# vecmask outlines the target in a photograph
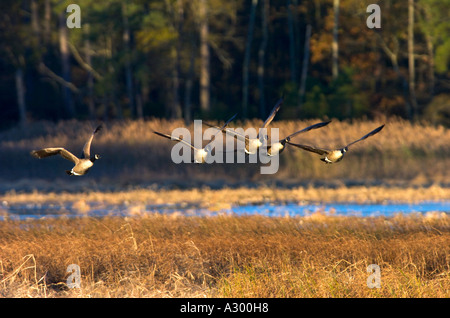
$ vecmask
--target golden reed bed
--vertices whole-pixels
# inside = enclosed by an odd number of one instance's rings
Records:
[[[192,203],[212,210],[226,208],[231,205],[278,201],[311,202],[349,201],[364,202],[446,200],[450,199],[449,178],[450,133],[448,129],[389,120],[383,132],[357,146],[338,165],[326,166],[315,155],[288,148],[282,155],[280,171],[275,175],[263,178],[253,167],[199,166],[181,167],[170,162],[171,143],[152,135],[151,129],[168,132],[184,123],[153,120],[149,121],[108,123],[92,146],[104,159],[86,179],[64,180],[64,159],[47,163],[27,157],[32,148],[57,144],[81,150],[85,138],[76,137],[79,129],[90,131],[92,124],[79,122],[37,123],[26,132],[12,131],[1,134],[0,151],[8,151],[8,160],[0,158],[0,178],[4,178],[0,206],[18,203],[70,202],[81,211],[89,208],[88,202],[127,203],[132,207],[135,217],[98,219],[89,217],[15,221],[7,219],[0,223],[0,297],[435,297],[450,298],[450,218],[446,213],[370,218],[327,216],[317,213],[303,217],[223,216],[205,217],[185,217],[179,214],[167,215],[138,213],[144,204]],[[352,123],[334,121],[329,128],[302,135],[299,141],[325,147],[344,144],[381,123],[357,121]],[[303,182],[317,180],[341,185],[335,187],[297,186],[288,188],[264,183],[268,180]],[[316,121],[292,122],[273,122],[283,136]],[[369,288],[367,266],[377,264],[380,268],[381,288]],[[72,264],[80,266],[80,287],[69,288],[67,268]],[[163,186],[179,180],[196,180],[197,188],[181,187],[177,189]],[[379,181],[386,186],[347,186],[347,180]],[[236,182],[261,184],[255,188],[245,186],[227,187]],[[215,189],[206,186],[218,178],[221,186]],[[262,124],[256,121],[243,123],[244,128]],[[145,157],[153,149],[154,157]],[[138,184],[149,181],[150,186]],[[395,186],[398,179],[403,186]]]
[[[131,218],[90,218],[0,222],[0,296],[5,297],[437,297],[448,298],[450,293],[450,218],[445,214],[422,216],[405,216],[368,218],[325,216],[319,213],[307,217],[273,218],[258,216],[237,217],[233,216],[197,217],[168,216],[155,214]],[[374,263],[380,267],[380,288],[369,288],[367,267]],[[69,288],[67,269],[72,263],[80,267],[79,285]]]
[[[83,180],[72,180],[73,185],[89,181],[97,187],[116,187],[118,191],[125,185],[173,184],[182,187],[241,185],[248,183],[265,184],[275,183],[305,185],[316,182],[330,183],[341,182],[346,185],[352,182],[368,184],[404,182],[415,185],[450,184],[450,130],[440,126],[417,124],[395,119],[370,121],[356,120],[351,122],[334,120],[328,126],[296,136],[291,141],[328,148],[341,147],[365,134],[381,124],[387,124],[380,133],[351,147],[343,161],[335,165],[326,165],[319,160],[319,156],[290,146],[281,154],[279,171],[275,174],[261,175],[259,164],[214,164],[198,165],[173,163],[170,154],[174,143],[156,135],[151,131],[155,130],[170,134],[175,128],[186,127],[193,133],[193,124],[186,126],[182,121],[152,120],[110,122],[104,123],[104,128],[96,137],[92,145],[92,152],[101,154],[102,158]],[[79,155],[86,139],[97,123],[72,121],[64,121],[59,123],[39,122],[33,123],[26,131],[15,129],[0,133],[0,152],[9,154],[0,158],[0,170],[1,192],[7,191],[3,185],[9,183],[16,188],[26,183],[26,189],[39,188],[39,181],[51,180],[61,181],[57,188],[65,188],[67,179],[63,171],[72,167],[62,158],[38,160],[28,155],[31,150],[51,146],[63,146]],[[286,136],[322,119],[299,121],[273,121],[269,128],[279,128],[279,136]],[[261,126],[261,120],[231,122],[230,127],[248,128]],[[222,124],[212,120],[211,124]]]
[[[144,188],[128,190],[107,192],[94,190],[90,191],[72,193],[68,192],[43,192],[35,191],[30,193],[10,191],[0,196],[0,201],[4,204],[29,203],[72,203],[81,204],[88,202],[99,202],[107,204],[127,204],[131,205],[148,204],[176,204],[183,203],[212,208],[216,206],[220,207],[236,205],[254,204],[268,202],[279,202],[318,203],[339,202],[372,203],[395,202],[415,203],[423,201],[444,201],[450,199],[450,188],[434,185],[427,187],[397,187],[375,186],[370,187],[360,186],[349,187],[343,186],[337,188],[319,187],[297,187],[290,189],[264,186],[256,188],[241,187],[234,188],[211,189],[206,187],[191,189],[148,189]]]

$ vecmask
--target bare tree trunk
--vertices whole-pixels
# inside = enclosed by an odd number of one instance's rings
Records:
[[[406,111],[408,118],[412,119],[411,118],[412,111],[408,96],[408,89],[409,91],[407,79],[404,77],[400,71],[398,61],[398,40],[394,37],[394,42],[395,46],[393,51],[388,47],[386,43],[380,35],[379,33],[375,33],[381,43],[382,48],[391,61],[393,68],[401,82],[403,90],[403,94],[405,103]]]
[[[432,40],[430,35],[426,34],[425,36],[427,45],[429,66],[428,66],[429,92],[430,96],[434,96],[435,76],[434,69],[435,65],[434,58],[434,48]]]
[[[320,25],[321,23],[322,18],[321,14],[320,1],[322,0],[314,0],[314,4],[315,10],[314,8],[315,18],[315,22]]]
[[[135,85],[135,93],[136,111],[136,115],[137,119],[142,120],[144,117],[144,105],[147,100],[148,91],[146,83],[145,84],[146,80],[147,79],[138,77],[136,80]]]
[[[298,98],[298,110],[300,110],[302,105],[305,93],[306,85],[307,74],[309,61],[310,47],[310,43],[311,31],[312,27],[309,23],[306,28],[305,37],[304,50],[302,68]]]
[[[184,118],[186,125],[189,125],[191,121],[192,113],[191,115],[192,110],[191,109],[191,96],[194,76],[195,56],[196,47],[195,49],[195,43],[192,36],[191,37],[191,47],[189,67],[187,78],[185,82],[185,87],[184,110]]]
[[[62,69],[62,77],[65,81],[69,83],[71,82],[70,69],[70,57],[68,45],[68,36],[65,16],[62,12],[59,16],[59,45],[61,57]],[[66,87],[62,87],[63,98],[64,100],[64,105],[67,113],[71,118],[75,116],[75,109],[73,97],[71,91]]]
[[[123,119],[123,110],[121,104],[118,102],[116,93],[117,89],[117,80],[115,77],[116,69],[115,71],[112,59],[113,55],[113,49],[112,36],[110,33],[106,38],[106,57],[105,55],[109,76],[108,82],[109,81],[108,86],[110,90],[105,92],[106,96],[105,100],[107,102],[105,111],[108,112],[108,109],[111,105],[113,108],[113,112],[118,119]]]
[[[141,78],[140,81],[140,94],[142,101],[142,108],[140,111],[141,115],[139,116],[138,114],[138,117],[143,118],[144,116],[144,106],[148,103],[149,97],[149,93],[150,89],[149,87],[148,80],[147,79]]]
[[[172,72],[173,96],[171,117],[177,119],[182,118],[182,111],[180,97],[180,63],[180,56],[182,48],[183,30],[183,5],[181,0],[177,0],[175,5],[174,12],[175,20],[175,27],[177,31],[178,35],[175,48],[174,55],[174,64]]]
[[[243,67],[243,98],[242,103],[243,115],[246,119],[248,115],[248,101],[249,79],[249,65],[250,61],[251,45],[253,37],[254,26],[255,22],[256,8],[259,0],[252,0],[250,12],[250,18],[247,37],[244,56]]]
[[[210,55],[208,41],[209,33],[207,4],[206,0],[200,0],[199,3],[200,29],[200,104],[202,112],[210,112]]]
[[[138,119],[143,119],[143,99],[141,89],[139,89],[139,91],[136,95],[136,115]],[[139,88],[139,83],[137,85]]]
[[[429,66],[428,67],[429,93],[431,97],[434,95],[435,77],[434,69],[435,67],[434,52],[434,48],[432,36],[430,34],[429,30],[424,29],[424,31],[427,48],[428,54],[428,62]],[[430,21],[432,17],[429,11],[428,7],[424,6],[423,8],[424,16],[426,20]]]
[[[298,20],[298,10],[299,6],[298,4],[298,0],[292,0],[293,8],[293,14],[292,14],[294,34],[294,48],[297,55],[300,51],[301,47],[300,42],[300,26]],[[295,65],[296,65],[296,74],[299,73],[299,62],[297,61]],[[296,78],[296,82],[298,82],[299,78]]]
[[[31,0],[31,25],[33,32],[33,36],[34,36],[36,40],[38,40],[40,31],[39,24],[39,20],[38,7],[37,0]]]
[[[88,74],[87,84],[88,92],[87,101],[89,113],[91,120],[95,119],[95,113],[94,90],[94,77],[92,71],[89,71]],[[92,55],[89,37],[90,28],[88,23],[84,25],[85,39],[85,55],[86,63],[91,66],[92,64]]]
[[[414,0],[408,0],[408,58],[409,80],[409,90],[412,109],[411,120],[417,115],[417,102],[415,90],[415,74],[414,51]]]
[[[130,32],[128,16],[127,7],[127,3],[125,0],[122,4],[122,17],[124,30],[123,31],[123,36],[125,55],[125,66],[126,86],[129,106],[131,117],[135,117],[136,113],[135,109],[134,92],[132,73],[132,70],[130,53],[131,49],[130,38]]]
[[[179,45],[178,43],[174,53],[174,65],[172,71],[172,95],[170,99],[171,101],[171,110],[170,117],[174,119],[178,119],[182,117],[182,115],[179,92],[180,86],[180,82],[179,78],[180,68]],[[180,39],[176,40],[180,42]]]
[[[297,82],[296,65],[296,56],[295,37],[293,12],[293,6],[291,2],[291,0],[287,0],[287,15],[288,19],[289,37],[289,45],[290,67],[290,74],[291,82],[295,83]]]
[[[339,73],[338,66],[338,54],[339,48],[338,41],[338,37],[339,15],[339,0],[333,0],[334,20],[333,32],[332,53],[332,76],[334,80],[337,79]]]
[[[266,115],[265,106],[265,95],[264,78],[265,68],[264,64],[265,60],[265,54],[267,45],[268,37],[268,22],[269,4],[269,0],[263,0],[261,8],[261,20],[262,38],[258,53],[258,81],[260,100],[260,110],[259,112],[262,119]]]
[[[26,89],[25,88],[23,71],[21,67],[20,67],[16,69],[15,76],[16,91],[18,108],[19,108],[19,121],[21,128],[25,128],[27,123],[26,107],[25,96]]]
[[[52,0],[45,0],[44,26],[44,41],[45,43],[49,43],[50,42],[51,34],[51,5],[50,1]]]

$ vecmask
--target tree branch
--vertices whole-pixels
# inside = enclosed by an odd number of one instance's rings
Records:
[[[40,62],[38,66],[38,70],[41,74],[46,75],[65,87],[69,88],[72,92],[77,93],[79,93],[79,89],[73,84],[69,82],[68,82],[61,77],[56,74],[51,70],[42,62]]]
[[[76,47],[69,41],[68,44],[71,51],[74,57],[80,65],[81,66],[87,71],[91,73],[96,78],[94,79],[100,80],[103,78],[99,73],[92,68],[92,66],[87,63],[83,60]]]

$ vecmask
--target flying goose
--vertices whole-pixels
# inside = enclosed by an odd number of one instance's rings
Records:
[[[172,140],[178,142],[180,142],[187,145],[193,149],[194,151],[194,158],[192,162],[195,163],[205,163],[207,157],[210,153],[212,149],[210,145],[213,141],[214,140],[216,135],[223,129],[235,118],[237,114],[236,114],[230,118],[211,139],[211,140],[205,147],[200,149],[195,147],[190,143],[185,141],[181,138],[174,136],[154,131],[153,132],[158,135]]]
[[[266,129],[272,121],[279,110],[283,102],[283,98],[280,98],[272,110],[270,114],[259,131],[257,137],[258,138],[250,138],[233,130],[229,129],[225,129],[224,127],[220,128],[209,124],[204,122],[205,125],[219,129],[223,132],[234,136],[234,138],[245,142],[245,153],[250,154],[255,154],[258,150],[268,138],[267,135],[261,135],[261,129]]]
[[[328,164],[338,162],[343,159],[344,154],[348,151],[348,147],[373,135],[377,133],[382,130],[385,125],[383,125],[375,129],[364,136],[357,140],[352,142],[341,149],[331,150],[304,145],[296,144],[292,143],[288,141],[289,144],[308,151],[316,153],[323,156],[320,160],[321,160]]]
[[[278,142],[268,145],[267,150],[267,155],[270,156],[274,156],[281,153],[285,148],[287,142],[288,143],[289,143],[291,138],[301,133],[302,133],[315,129],[323,127],[329,124],[332,121],[327,121],[325,122],[320,122],[305,128],[294,133],[288,136],[283,139],[280,139]]]
[[[81,158],[79,158],[64,148],[60,147],[52,148],[44,148],[39,150],[35,150],[31,151],[31,155],[39,159],[47,157],[57,155],[61,155],[65,159],[72,161],[76,165],[70,170],[66,170],[66,173],[69,175],[81,176],[86,174],[93,165],[96,160],[101,158],[97,153],[92,158],[90,155],[90,147],[95,134],[103,127],[100,124],[94,131],[83,147],[83,152]]]

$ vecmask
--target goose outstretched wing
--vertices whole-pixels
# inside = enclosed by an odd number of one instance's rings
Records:
[[[82,158],[90,158],[90,147],[95,134],[102,128],[102,125],[99,125],[94,131],[91,135],[89,139],[88,139],[83,148],[83,153]]]
[[[46,148],[32,151],[31,154],[33,156],[40,159],[43,158],[56,155],[60,155],[65,159],[69,160],[76,164],[79,162],[79,158],[78,158],[66,149],[59,147],[55,148]]]
[[[348,147],[353,144],[363,140],[369,137],[374,135],[380,131],[382,130],[385,125],[384,124],[379,127],[378,127],[364,136],[357,140],[352,142],[345,147]]]

